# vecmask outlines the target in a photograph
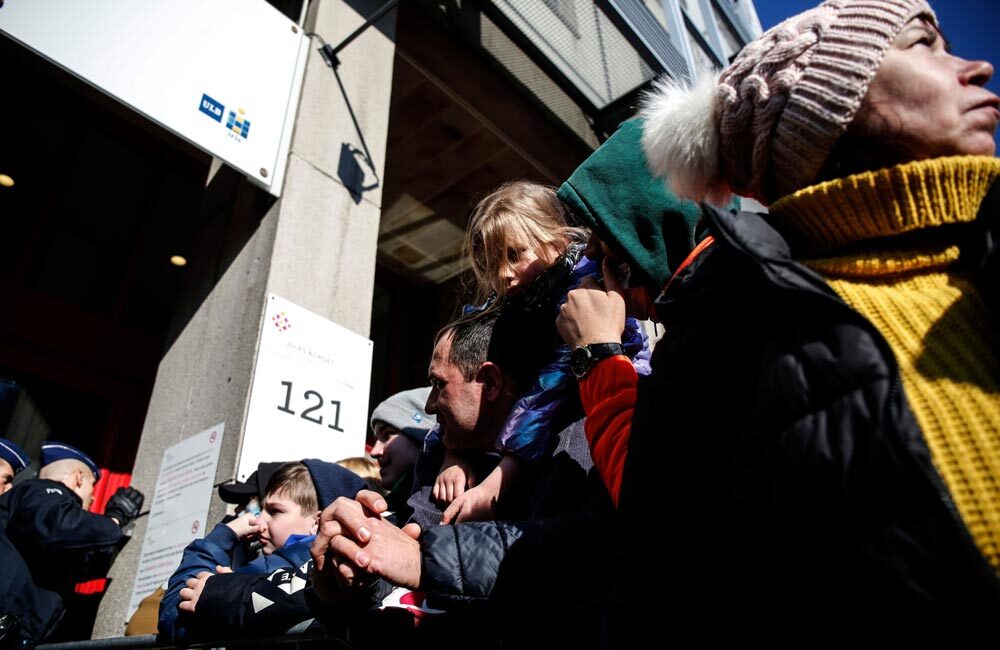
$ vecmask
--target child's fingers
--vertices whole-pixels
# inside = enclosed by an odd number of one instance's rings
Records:
[[[189,578],[186,582],[186,586],[193,589],[197,587],[198,583],[208,576],[212,575],[211,573],[206,571],[202,571],[192,578]]]
[[[216,567],[216,574],[232,574],[233,572],[232,568],[224,566],[218,565]]]
[[[440,479],[436,480],[432,491],[433,499],[437,502],[442,501],[441,494],[443,487],[443,485]]]
[[[460,498],[453,501],[446,509],[442,517],[441,524],[446,525],[452,523],[452,520],[461,513],[463,501],[465,500]]]
[[[449,503],[453,502],[455,498],[455,487],[453,483],[449,482],[446,487],[446,491],[445,491],[447,499]]]
[[[178,608],[179,610],[192,613],[195,612],[195,605],[189,600],[183,600],[179,603]]]
[[[179,595],[183,603],[192,599],[194,595],[194,590],[190,588],[185,587],[180,590]]]

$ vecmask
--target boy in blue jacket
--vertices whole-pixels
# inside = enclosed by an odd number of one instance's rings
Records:
[[[212,636],[212,629],[203,629],[193,617],[183,610],[188,581],[202,573],[233,572],[243,574],[270,574],[279,570],[297,568],[310,559],[309,548],[315,536],[320,511],[340,496],[352,497],[366,485],[359,476],[337,465],[314,459],[307,459],[300,462],[285,463],[275,471],[268,482],[260,516],[245,514],[225,524],[219,524],[204,538],[193,541],[185,550],[179,567],[168,581],[168,586],[160,605],[158,629],[162,640],[168,642],[184,641],[192,634],[203,638]],[[238,567],[233,567],[234,560],[239,557],[244,540],[259,539],[262,546],[262,556]]]

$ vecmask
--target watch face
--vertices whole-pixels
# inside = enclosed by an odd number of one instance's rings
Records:
[[[574,349],[571,354],[570,363],[571,369],[577,377],[581,377],[587,373],[590,368],[592,356],[590,351],[586,346],[581,346]]]

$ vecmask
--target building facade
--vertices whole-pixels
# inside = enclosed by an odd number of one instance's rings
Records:
[[[368,409],[398,390],[424,385],[433,336],[469,297],[461,243],[470,208],[490,189],[515,177],[557,185],[622,121],[633,114],[641,94],[659,74],[686,81],[724,64],[761,30],[752,3],[742,0],[403,0],[338,52],[336,66],[320,50],[348,37],[386,4],[375,0],[273,0],[271,8],[310,41],[297,94],[281,195],[273,196],[229,165],[96,89],[12,38],[0,38],[0,53],[8,64],[7,91],[19,99],[0,106],[8,133],[0,157],[0,172],[13,178],[13,187],[0,187],[5,315],[0,320],[0,428],[34,455],[45,439],[61,439],[88,451],[107,472],[104,491],[129,481],[152,501],[163,450],[220,422],[226,426],[214,485],[236,478],[268,295],[278,295],[374,342]],[[112,570],[110,583],[91,587],[92,623],[81,623],[79,636],[112,637],[123,632],[148,518],[143,517]],[[221,519],[225,505],[213,495],[208,520]]]

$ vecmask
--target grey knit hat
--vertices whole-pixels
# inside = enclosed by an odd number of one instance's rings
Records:
[[[657,175],[672,178],[676,189],[691,198],[721,199],[729,192],[752,197],[766,204],[813,183],[833,148],[855,116],[887,51],[904,26],[915,17],[924,16],[936,26],[936,18],[925,0],[830,0],[783,22],[746,46],[717,80],[702,81],[692,91],[663,83],[643,109],[646,125],[643,142],[650,166]]]
[[[437,423],[435,416],[428,414],[423,410],[430,392],[430,387],[424,387],[405,391],[392,395],[376,407],[371,416],[371,426],[374,431],[376,422],[382,422],[398,430],[403,435],[414,441],[418,446],[422,446],[424,439],[429,431],[435,427]]]

